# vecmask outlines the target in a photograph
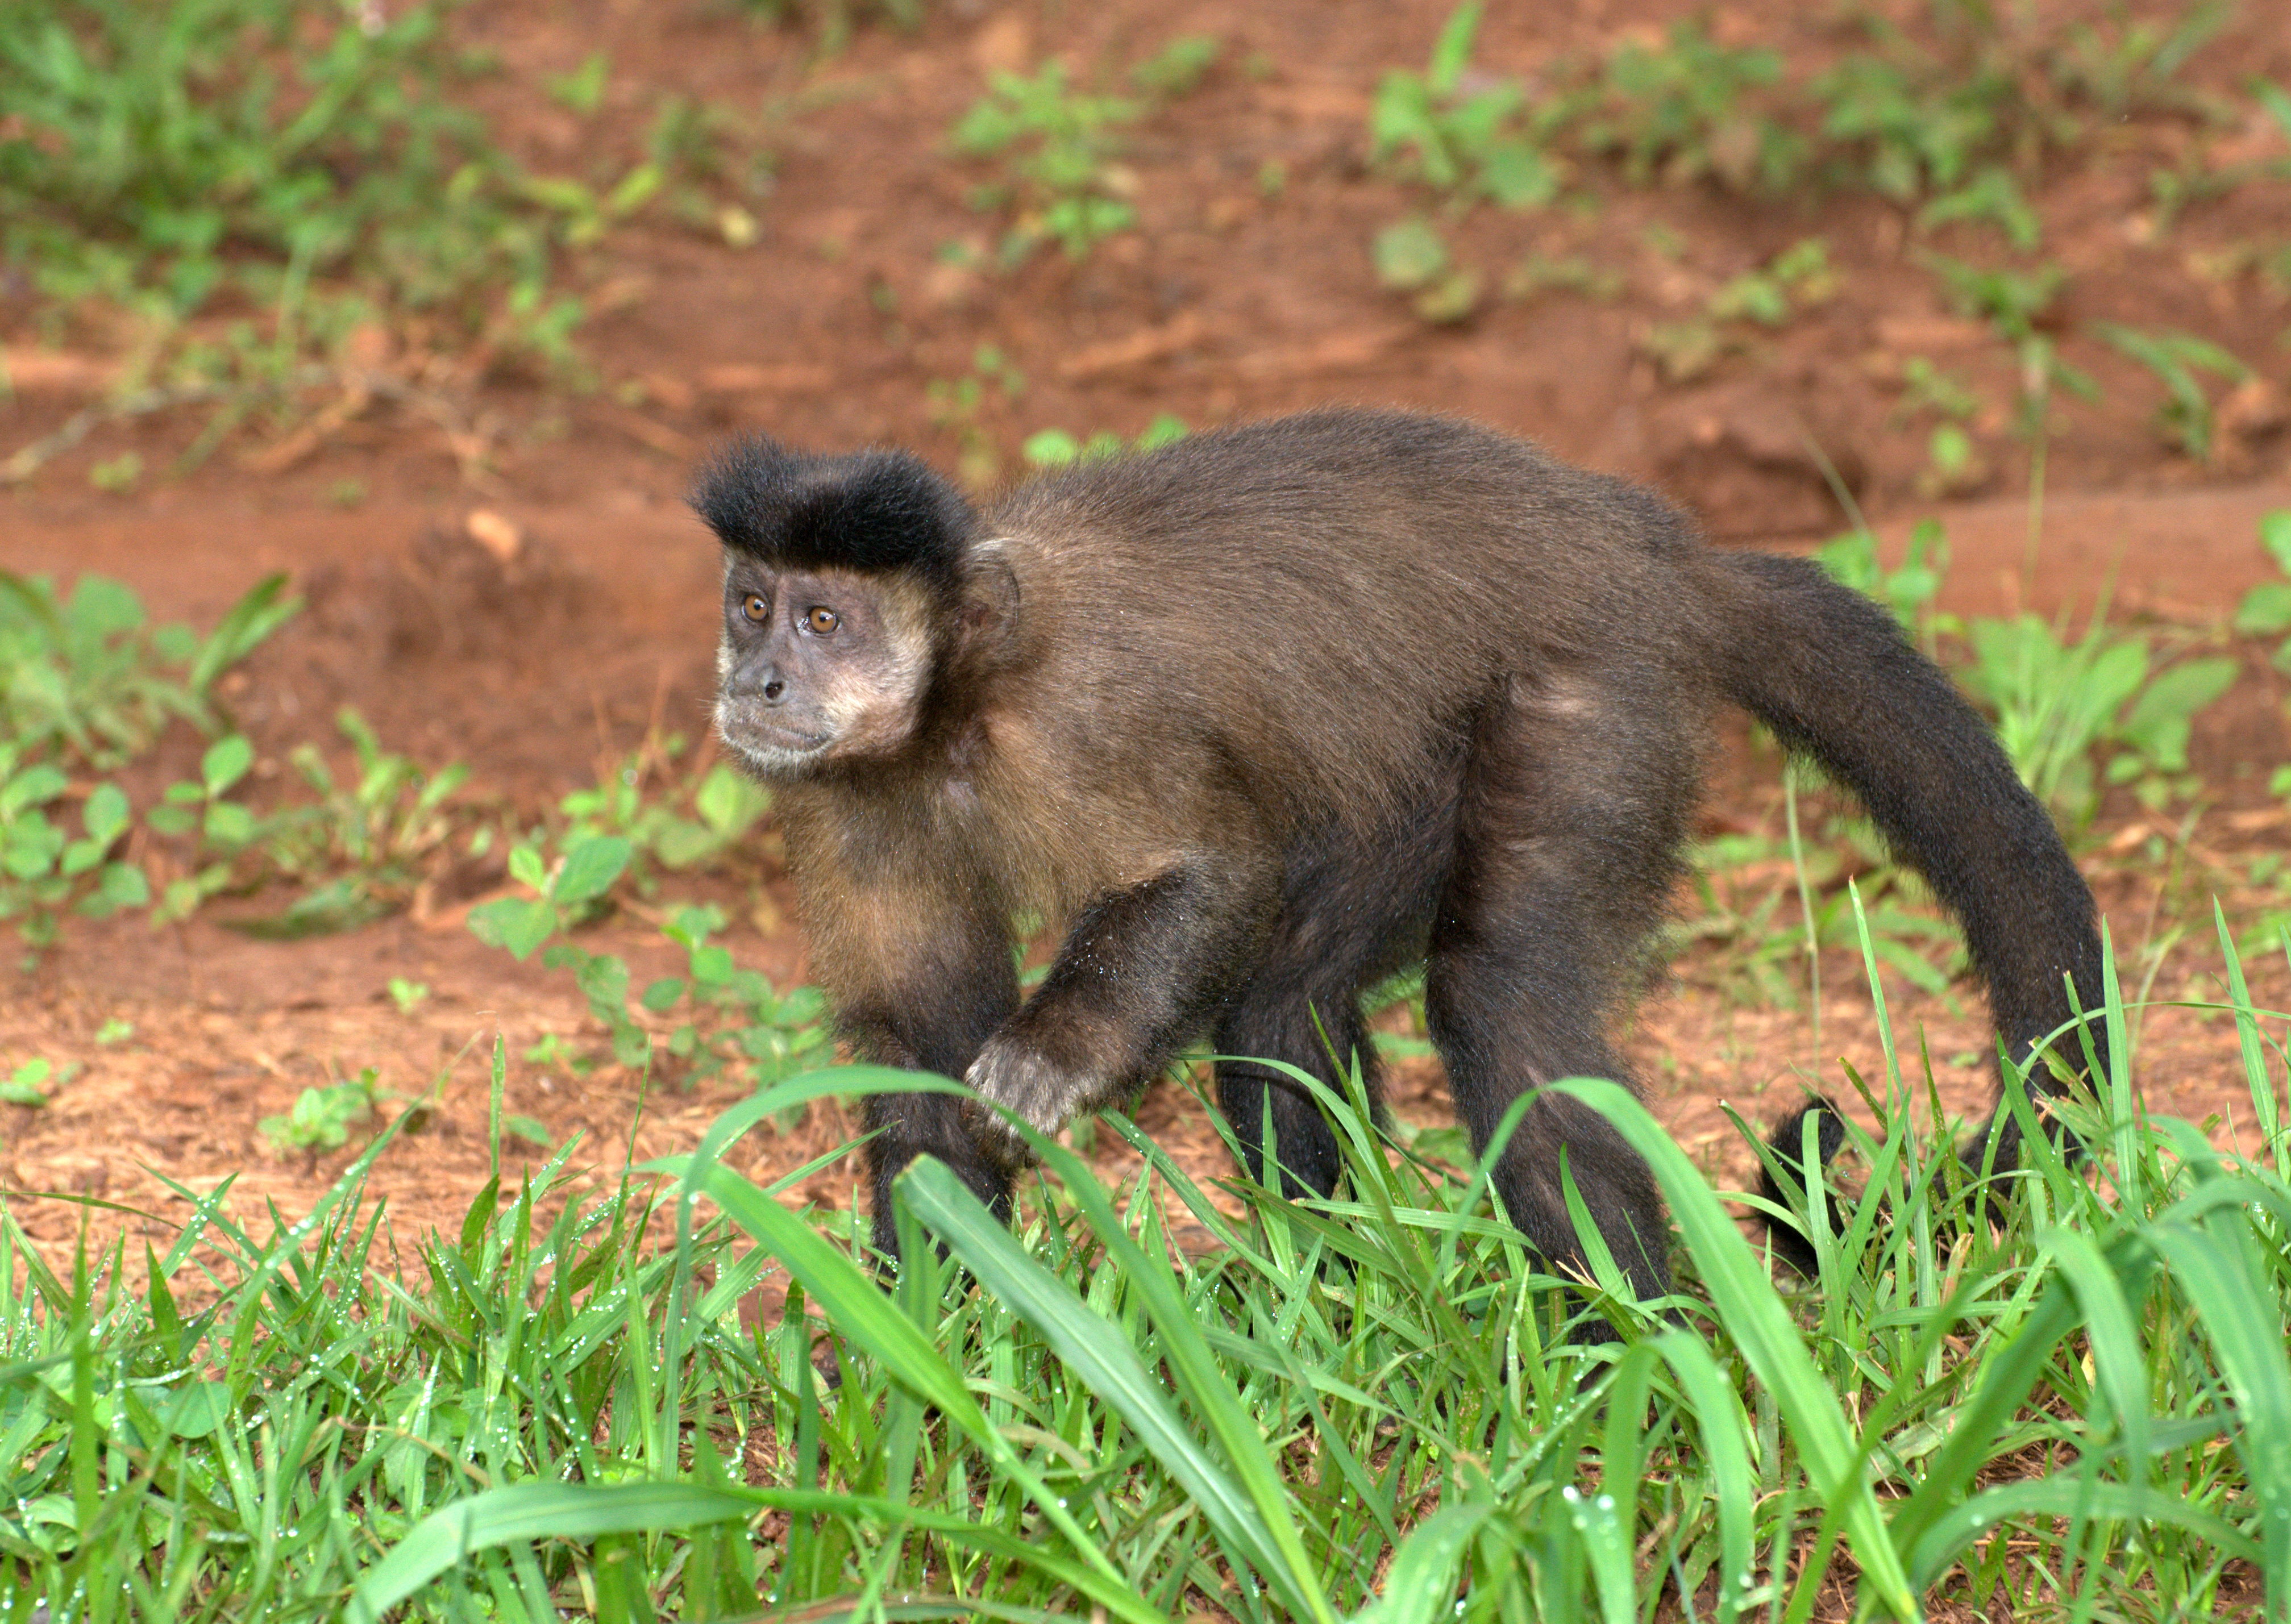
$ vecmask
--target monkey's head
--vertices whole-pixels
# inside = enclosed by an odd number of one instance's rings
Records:
[[[691,503],[723,543],[726,562],[716,724],[722,737],[763,776],[794,776],[824,764],[894,756],[912,738],[935,680],[981,622],[981,576],[994,575],[974,557],[972,511],[957,490],[918,460],[901,451],[869,451],[833,457],[800,454],[761,437],[731,445],[700,471]]]

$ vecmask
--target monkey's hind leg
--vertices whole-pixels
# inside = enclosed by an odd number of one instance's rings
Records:
[[[1341,1098],[1356,1063],[1371,1110],[1381,1112],[1381,1068],[1359,1004],[1363,990],[1412,960],[1447,868],[1453,836],[1453,799],[1443,795],[1383,839],[1332,840],[1292,853],[1283,881],[1282,907],[1254,971],[1219,1020],[1212,1040],[1219,1055],[1244,1057],[1220,1062],[1216,1071],[1219,1107],[1236,1136],[1246,1170],[1260,1183],[1288,1196],[1334,1194],[1343,1170],[1338,1143],[1317,1100],[1292,1078],[1245,1058],[1280,1060],[1320,1080]],[[1264,1132],[1269,1118],[1278,1168],[1268,1167]]]
[[[1318,1102],[1293,1079],[1268,1067],[1227,1059],[1217,1066],[1218,1105],[1234,1132],[1246,1172],[1258,1182],[1289,1197],[1334,1194],[1342,1169],[1338,1143]],[[1342,1097],[1346,1089],[1335,1066],[1357,1065],[1372,1108],[1380,1098],[1380,1067],[1352,989],[1327,987],[1322,996],[1298,995],[1285,988],[1245,999],[1217,1028],[1218,1052],[1284,1062],[1319,1079]],[[1266,1132],[1268,1122],[1274,1137],[1268,1159]]]
[[[1520,1094],[1566,1076],[1598,1076],[1635,1086],[1607,1034],[1676,874],[1676,852],[1695,794],[1693,745],[1660,697],[1604,691],[1587,681],[1523,683],[1476,728],[1466,776],[1457,859],[1435,917],[1427,963],[1426,1008],[1430,1036],[1445,1061],[1459,1111],[1483,1154]],[[1667,1219],[1651,1168],[1602,1114],[1572,1097],[1547,1093],[1534,1098],[1497,1161],[1492,1181],[1510,1219],[1561,1273],[1582,1268],[1585,1256],[1565,1200],[1562,1162],[1614,1260],[1643,1299],[1668,1293]]]

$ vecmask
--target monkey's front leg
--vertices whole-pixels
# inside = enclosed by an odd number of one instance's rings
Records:
[[[989,1038],[964,1079],[986,1100],[1006,1108],[1042,1134],[1053,1134],[1075,1117],[1129,1097],[1181,1045],[1207,1024],[1220,998],[1247,975],[1274,899],[1269,877],[1228,860],[1205,860],[1179,865],[1138,886],[1099,898],[1078,916],[1043,982],[1028,1001]],[[1024,1165],[1029,1153],[997,1112],[980,1111],[976,1122],[982,1150],[1009,1165]]]

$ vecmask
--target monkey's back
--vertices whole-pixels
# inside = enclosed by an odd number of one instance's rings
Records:
[[[1009,679],[1029,690],[1027,710],[1070,718],[1072,730],[1040,746],[1097,759],[1104,772],[1182,800],[1202,782],[1240,791],[1270,818],[1371,824],[1415,802],[1482,708],[1514,680],[1563,683],[1613,673],[1700,711],[1705,636],[1691,562],[1700,543],[1676,511],[1636,486],[1562,465],[1531,446],[1456,419],[1327,409],[1194,437],[1147,455],[1076,467],[1024,486],[984,517],[1019,583],[1026,650]],[[1152,793],[1125,812],[1150,825]]]

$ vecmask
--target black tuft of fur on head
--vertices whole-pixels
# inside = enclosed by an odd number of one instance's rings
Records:
[[[944,594],[957,589],[973,521],[970,507],[953,485],[910,453],[877,449],[837,456],[800,453],[760,435],[724,447],[700,470],[689,502],[726,547],[778,568],[833,568],[875,575],[903,573],[919,577]]]

